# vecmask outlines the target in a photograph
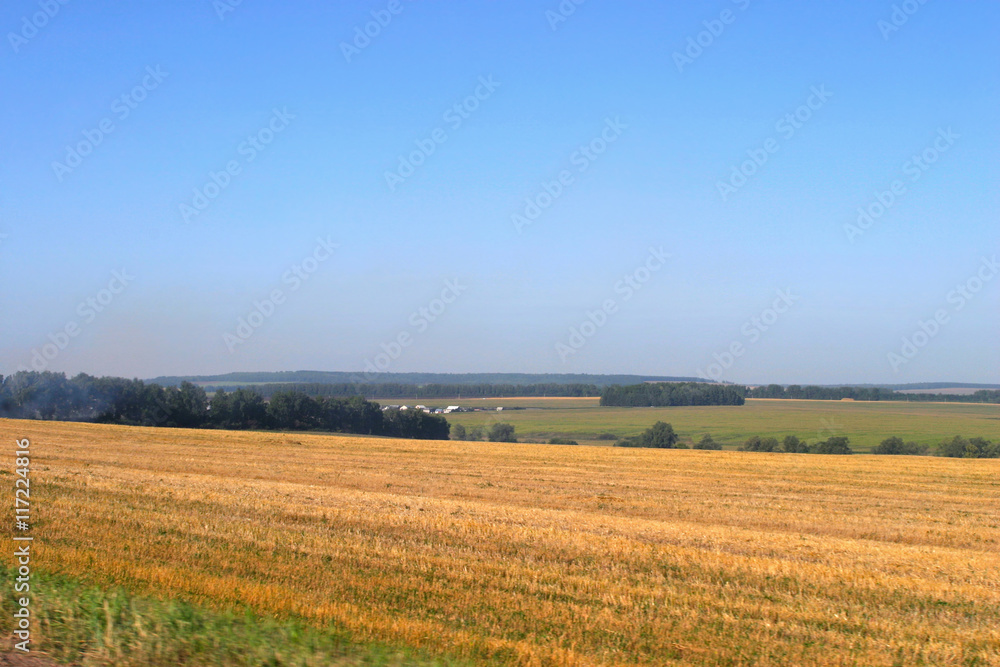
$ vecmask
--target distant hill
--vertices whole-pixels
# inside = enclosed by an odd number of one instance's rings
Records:
[[[489,373],[452,374],[448,373],[380,373],[309,371],[282,371],[278,372],[238,372],[219,375],[189,376],[160,376],[146,381],[166,386],[177,386],[186,381],[202,386],[248,386],[260,384],[289,383],[339,384],[344,383],[377,384],[393,383],[416,385],[439,384],[494,384],[517,385],[548,384],[592,384],[601,387],[616,384],[625,385],[636,384],[648,381],[675,382],[710,382],[704,379],[688,377],[629,375],[551,374]]]
[[[988,390],[1000,389],[1000,384],[989,384],[935,382],[931,383],[916,383],[892,385],[878,385],[878,386],[899,391],[934,390],[951,389]]]
[[[230,387],[275,384],[307,383],[320,384],[358,384],[457,385],[483,385],[588,384],[603,387],[611,385],[631,385],[646,382],[713,382],[703,378],[675,376],[578,374],[477,373],[375,373],[301,370],[272,372],[237,372],[218,375],[184,376],[161,376],[146,380],[164,386],[178,386],[185,380],[201,386]],[[950,382],[928,382],[903,384],[830,384],[813,386],[838,387],[881,388],[904,392],[959,389],[970,390],[1000,390],[1000,384],[985,384]]]
[[[924,383],[894,384],[839,383],[835,384],[815,384],[809,385],[801,383],[793,383],[802,386],[817,386],[825,388],[853,387],[860,388],[873,388],[888,389],[901,392],[931,390],[966,389],[971,391],[980,390],[1000,390],[1000,384],[985,384],[950,382],[928,382]],[[767,386],[765,385],[752,383],[747,386]],[[786,384],[780,385],[786,388],[794,385]]]

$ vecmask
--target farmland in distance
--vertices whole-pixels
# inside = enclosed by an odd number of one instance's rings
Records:
[[[750,399],[742,406],[710,406],[647,408],[599,407],[597,398],[530,398],[421,400],[411,398],[380,402],[408,404],[460,405],[484,408],[506,407],[503,411],[447,414],[449,421],[464,425],[467,429],[500,421],[515,425],[518,437],[543,441],[555,437],[571,438],[586,444],[609,444],[595,439],[600,433],[612,433],[621,437],[635,436],[657,421],[670,422],[683,442],[691,443],[707,433],[730,449],[734,449],[751,435],[781,437],[795,435],[811,442],[835,436],[848,436],[855,451],[868,451],[887,437],[894,436],[934,447],[944,439],[958,435],[1000,440],[1000,404],[925,403],[898,401],[871,402]]]

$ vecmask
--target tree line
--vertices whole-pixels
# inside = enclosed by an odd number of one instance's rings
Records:
[[[614,385],[606,387],[601,393],[600,406],[644,407],[665,406],[728,405],[743,405],[745,401],[745,388],[737,385],[726,385],[690,382],[680,383],[646,383],[631,385]]]
[[[313,398],[300,391],[274,392],[267,401],[258,391],[240,388],[231,392],[217,391],[210,399],[202,388],[188,382],[172,387],[115,377],[97,377],[81,374],[69,379],[62,373],[19,372],[12,376],[0,377],[0,417],[186,428],[261,429],[318,431],[425,439],[445,439],[449,437],[450,425],[444,417],[415,410],[382,410],[380,405],[358,396]]]
[[[790,385],[786,387],[775,384],[746,389],[746,398],[818,400],[841,400],[846,398],[861,401],[891,401],[938,402],[1000,403],[1000,390],[979,390],[971,394],[901,393],[888,388],[872,387],[830,387]]]
[[[848,438],[843,436],[834,436],[810,445],[791,434],[785,437],[780,444],[776,438],[755,436],[750,438],[740,447],[740,451],[834,454],[852,454]],[[940,442],[935,449],[936,456],[959,458],[1000,458],[1000,442],[994,443],[984,438],[978,437],[966,439],[960,435]],[[931,446],[911,441],[907,442],[897,436],[891,436],[881,441],[870,453],[877,455],[928,455]]]
[[[600,387],[592,384],[561,384],[553,383],[524,385],[506,384],[425,384],[388,383],[278,383],[257,385],[253,388],[267,398],[278,392],[296,391],[315,397],[337,397],[362,396],[371,399],[397,399],[405,397],[423,399],[473,398],[522,397],[541,397],[545,396],[568,397],[595,397],[601,394]],[[209,391],[219,388],[208,386]]]
[[[945,440],[937,446],[937,455],[954,458],[1000,458],[1000,442],[993,443],[989,440],[979,437],[967,439],[961,436],[954,436],[953,438]],[[882,443],[880,447],[886,446],[888,440]],[[903,443],[898,437],[893,440]]]
[[[754,435],[744,441],[737,450],[747,452],[804,453],[835,455],[849,455],[854,453],[847,436],[833,436],[810,444],[794,435],[787,435],[780,441],[775,437]],[[936,456],[955,458],[1000,458],[1000,444],[981,437],[967,438],[955,436],[942,442],[936,447]],[[670,448],[687,449],[688,445],[680,441],[671,424],[659,421],[638,436],[619,440],[615,446],[622,447]],[[904,442],[902,438],[892,436],[885,439],[871,451],[874,455],[927,455],[930,449],[929,445],[912,442]],[[722,444],[714,440],[711,435],[706,434],[691,447],[698,450],[723,450]]]
[[[814,454],[849,455],[854,453],[850,446],[849,438],[845,436],[832,436],[824,440],[811,444],[801,440],[796,435],[787,435],[780,443],[776,437],[767,437],[753,436],[749,438],[739,447],[739,451],[756,452],[812,453]]]
[[[392,383],[421,386],[434,384],[470,386],[475,384],[520,386],[527,385],[561,385],[574,384],[604,386],[612,384],[630,384],[647,380],[669,382],[696,381],[700,378],[690,377],[591,374],[529,373],[439,373],[314,371],[279,371],[275,372],[236,372],[218,375],[188,376],[162,376],[149,380],[163,386],[179,386],[182,381],[188,381],[203,386],[218,386],[229,387],[265,383],[290,383],[349,384],[364,383],[371,384]]]
[[[849,454],[853,453],[849,446],[849,438],[840,436],[834,437],[810,445],[793,435],[785,437],[781,443],[773,437],[752,436],[740,446],[739,451],[832,454]],[[638,436],[621,440],[615,445],[619,447],[638,447],[687,449],[688,445],[680,441],[671,424],[659,421]],[[713,439],[710,434],[706,434],[691,448],[701,450],[722,450],[722,445]]]

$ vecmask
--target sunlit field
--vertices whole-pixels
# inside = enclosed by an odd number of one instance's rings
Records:
[[[522,398],[459,401],[433,401],[434,406],[442,403],[491,407],[506,406],[502,413],[458,413],[448,415],[448,420],[469,428],[498,421],[514,423],[519,437],[541,440],[557,437],[566,437],[590,444],[601,444],[594,439],[598,434],[610,432],[619,436],[635,436],[659,420],[671,423],[683,441],[695,441],[706,433],[733,450],[750,435],[772,436],[780,439],[791,434],[812,442],[834,436],[848,436],[855,451],[868,451],[888,436],[897,436],[933,447],[942,440],[957,435],[1000,439],[1000,405],[949,403],[816,401],[749,399],[744,406],[709,406],[654,408],[633,408],[599,407],[597,398]],[[513,411],[510,407],[524,407],[529,409]]]
[[[253,612],[343,634],[360,643],[379,642],[474,664],[571,665],[681,664],[686,665],[1000,665],[1000,461],[910,457],[828,456],[398,440],[294,434],[180,430],[0,420],[4,440],[32,439],[35,570],[100,587],[123,586],[133,594],[182,601],[213,612]],[[864,406],[829,406],[834,417],[877,425]],[[664,411],[636,411],[638,425],[647,425]],[[723,415],[712,433],[724,436],[733,419]],[[893,418],[906,427],[906,405]],[[696,418],[696,409],[670,413]],[[967,422],[957,430],[973,436]]]

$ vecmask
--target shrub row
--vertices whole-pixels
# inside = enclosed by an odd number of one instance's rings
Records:
[[[465,427],[460,424],[454,424],[451,428],[451,439],[462,441],[479,441],[486,440],[492,442],[517,442],[515,430],[514,426],[508,423],[493,423],[487,430],[484,426],[476,426],[467,431]]]
[[[937,454],[940,456],[956,458],[1000,458],[1000,442],[995,443],[980,437],[968,439],[956,435],[952,438],[945,440],[937,446]],[[887,440],[879,446],[886,445]]]
[[[755,435],[749,438],[739,447],[739,451],[756,452],[807,453],[836,455],[846,455],[853,454],[848,436],[834,436],[810,444],[794,435],[785,436],[781,441],[774,437],[763,437]],[[1000,458],[1000,442],[995,443],[980,437],[967,439],[961,436],[956,436],[940,443],[935,450],[938,456],[957,458]],[[622,440],[615,444],[620,447],[687,448],[686,444],[680,442],[671,425],[663,422],[659,422],[639,436]],[[929,453],[930,446],[914,442],[904,442],[901,438],[894,436],[885,439],[871,451],[875,455],[924,455]],[[714,440],[709,434],[704,434],[701,439],[693,444],[693,450],[722,450],[722,445]]]
[[[794,435],[788,435],[779,443],[778,438],[753,436],[745,441],[739,451],[758,452],[810,453],[819,454],[844,455],[854,454],[849,444],[849,438],[842,436],[834,436],[827,439],[818,441],[811,445]]]

